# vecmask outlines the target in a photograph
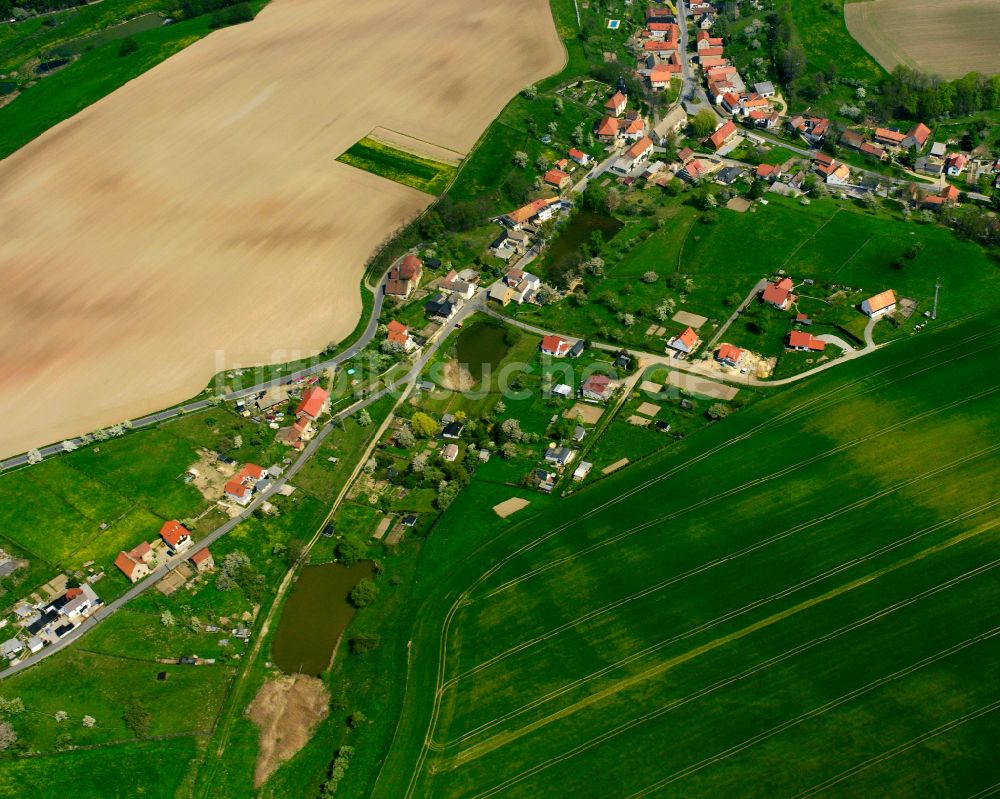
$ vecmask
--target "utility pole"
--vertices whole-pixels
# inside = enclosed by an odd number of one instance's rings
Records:
[[[940,284],[939,278],[937,278],[935,284],[935,291],[934,302],[931,316],[932,320],[936,320],[937,316],[938,298],[939,294]]]

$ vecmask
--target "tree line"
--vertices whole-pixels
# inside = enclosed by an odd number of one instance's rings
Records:
[[[881,84],[877,102],[886,116],[928,120],[938,119],[950,116],[962,116],[981,111],[1000,109],[1000,75],[989,76],[973,71],[963,77],[949,81],[925,73],[904,65],[898,65]]]

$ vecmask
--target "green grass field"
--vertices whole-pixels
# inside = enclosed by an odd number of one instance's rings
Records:
[[[997,782],[991,744],[1000,730],[1000,584],[996,582],[1000,465],[992,429],[1000,406],[1000,376],[981,367],[1000,351],[992,312],[904,341],[742,410],[730,419],[525,519],[472,526],[477,484],[447,513],[424,546],[427,585],[411,638],[408,702],[374,793],[375,797],[714,796],[755,795],[971,795]]]
[[[395,148],[366,136],[353,145],[336,159],[341,162],[432,195],[439,195],[449,186],[457,171],[457,167],[412,154]]]
[[[829,74],[832,69],[841,76],[872,83],[880,79],[886,72],[848,32],[843,13],[844,0],[828,0],[822,3],[815,0],[791,0],[792,16],[798,38],[806,53],[808,73],[823,72]]]

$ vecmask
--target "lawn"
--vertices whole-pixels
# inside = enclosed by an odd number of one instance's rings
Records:
[[[996,782],[989,742],[1000,730],[997,687],[1000,676],[1000,586],[992,574],[1000,535],[994,511],[1000,462],[991,429],[1000,407],[1000,377],[979,367],[1000,350],[990,313],[900,343],[766,399],[612,477],[483,537],[469,511],[486,505],[475,482],[438,524],[423,553],[429,572],[411,638],[407,705],[373,796],[587,796],[737,795],[750,783],[760,795],[799,795],[835,788],[837,795],[970,795]]]
[[[884,70],[850,34],[847,29],[843,12],[844,0],[827,0],[821,3],[814,0],[791,0],[791,10],[798,40],[805,50],[808,73],[821,72],[832,75],[831,69],[839,76],[874,84],[885,74]]]
[[[353,145],[336,159],[341,162],[432,195],[440,195],[454,179],[458,167],[418,156],[395,148],[371,138],[365,137]]]

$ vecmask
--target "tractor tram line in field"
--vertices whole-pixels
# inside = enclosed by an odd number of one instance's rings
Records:
[[[766,427],[772,430],[775,423],[791,419],[808,409],[815,411],[818,401],[832,399],[830,405],[897,383],[939,367],[937,361],[876,386],[869,385],[873,379],[914,363],[932,361],[935,356],[948,352],[955,353],[959,347],[988,337],[999,328],[994,327],[987,330],[976,332],[917,356],[888,365],[843,385],[836,386],[806,402],[797,405],[729,440],[713,447],[704,453],[686,460],[683,466],[676,467],[670,472],[676,472],[690,464],[704,460],[725,448],[748,439]],[[450,747],[455,743],[439,744],[433,740],[440,715],[443,697],[448,681],[446,677],[450,631],[457,612],[468,605],[473,592],[513,559],[536,547],[569,527],[569,523],[559,525],[502,558],[477,578],[469,588],[458,596],[446,615],[438,643],[439,648],[437,685],[427,731],[405,795],[412,796],[421,779],[429,753],[443,746]],[[665,475],[660,475],[636,486],[614,499],[590,509],[581,517],[590,517],[665,479]],[[893,429],[921,418],[995,393],[994,387],[939,407],[897,425]],[[949,359],[950,364],[991,349],[992,344],[972,350],[963,350]],[[968,318],[980,316],[978,312]]]
[[[777,471],[715,494],[711,497],[601,541],[577,552],[549,562],[525,573],[501,585],[484,596],[487,600],[526,580],[597,550],[606,547],[658,523],[674,519],[723,499],[786,476],[827,458],[897,431],[912,423],[922,421],[965,404],[997,393],[1000,389],[1000,385],[994,387],[924,412],[862,437],[857,438]]]
[[[654,665],[639,673],[625,677],[598,691],[510,732],[502,732],[461,752],[453,758],[451,768],[456,768],[467,762],[572,714],[720,647],[734,642],[822,603],[838,597],[885,575],[922,560],[928,555],[962,543],[970,538],[993,530],[1000,525],[1000,519],[975,530],[962,534],[862,576],[759,620]],[[799,585],[785,589],[676,636],[623,660],[632,662],[638,654],[644,656],[671,644],[691,637],[752,610],[789,595],[829,575],[823,575]],[[832,572],[836,573],[870,559],[866,557],[854,561]],[[602,670],[602,675],[620,667],[621,661]],[[590,681],[595,675],[590,675],[583,680]],[[994,561],[990,566],[1000,565],[1000,561]]]
[[[1000,565],[1000,560],[985,564],[881,609],[837,629],[806,641],[737,673],[722,679],[636,718],[600,736],[601,740],[663,715],[676,708],[707,696],[721,689],[764,671],[797,655],[883,619],[897,612],[967,581],[988,573]],[[583,747],[589,748],[600,741],[595,740],[574,748],[571,753],[579,754]]]

